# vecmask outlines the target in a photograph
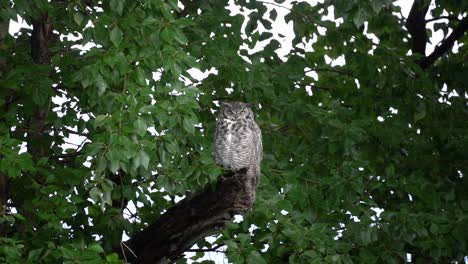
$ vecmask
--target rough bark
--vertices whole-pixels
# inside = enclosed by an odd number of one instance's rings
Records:
[[[7,175],[1,172],[0,173],[0,216],[6,212],[7,203],[8,199],[8,195],[7,190],[8,192],[7,183],[8,185]],[[0,52],[7,50],[7,45],[5,44],[5,40],[8,35],[9,25],[9,20],[7,17],[3,17],[0,22]],[[2,56],[0,56],[0,78],[4,77],[5,68],[6,70],[6,59]],[[3,3],[0,7],[0,12],[6,12],[9,5],[8,3]],[[3,230],[2,224],[0,224],[0,236],[2,236]]]
[[[50,156],[51,137],[47,132],[48,128],[47,119],[48,112],[50,111],[49,107],[45,106],[34,105],[34,107],[29,115],[24,129],[28,132],[24,139],[27,143],[27,152],[36,160],[42,157]],[[50,65],[50,48],[56,40],[56,36],[53,32],[52,24],[50,22],[47,14],[43,14],[36,18],[32,19],[32,30],[30,39],[31,55],[32,63],[39,65]],[[28,207],[24,200],[23,195],[16,193],[14,189],[10,189],[11,197],[12,201],[18,212],[29,220],[28,226],[22,223],[17,227],[17,232],[22,236],[28,236],[27,232],[34,230],[35,226],[38,222],[35,210]],[[39,174],[27,175],[33,178],[38,184],[44,184],[45,178],[42,174],[38,173]],[[11,185],[15,184],[11,181]]]
[[[40,18],[32,20],[33,29],[30,40],[31,44],[31,53],[32,59],[35,64],[50,65],[50,53],[49,49],[55,41],[56,37],[53,32],[53,28],[48,19],[48,14],[43,14]],[[43,140],[44,137],[48,137],[47,133],[44,133],[46,126],[46,122],[48,111],[47,107],[37,107],[30,118],[28,126],[28,151],[33,157],[37,158],[47,156],[50,146],[47,141]]]
[[[255,196],[255,190],[251,183],[251,179],[247,176],[246,172],[239,172],[239,173],[227,175],[219,178],[215,185],[209,185],[196,194],[186,198],[168,210],[155,221],[120,247],[113,249],[130,263],[172,263],[181,258],[183,253],[198,241],[207,236],[218,233],[225,225],[233,219],[234,215],[243,214],[250,209],[254,202]]]
[[[406,26],[411,37],[412,51],[415,54],[420,54],[423,56],[425,56],[426,43],[428,42],[428,36],[426,30],[426,23],[425,16],[429,8],[429,4],[424,4],[424,0],[414,0],[412,7],[409,14],[406,22]]]

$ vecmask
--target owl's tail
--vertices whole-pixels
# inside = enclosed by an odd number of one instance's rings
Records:
[[[252,202],[253,203],[255,201],[256,197],[256,189],[259,183],[260,177],[260,167],[259,165],[254,163],[254,164],[250,166],[245,175],[247,176],[245,187],[248,194],[249,192],[249,198]]]

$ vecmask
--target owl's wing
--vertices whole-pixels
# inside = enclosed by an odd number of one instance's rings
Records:
[[[255,145],[256,151],[255,149],[258,159],[258,163],[260,163],[263,159],[263,149],[262,138],[262,134],[260,129],[256,122],[254,126],[256,139]]]
[[[216,164],[220,164],[219,152],[218,148],[219,148],[220,141],[219,143],[219,121],[218,121],[216,126],[215,135],[214,146],[215,162]]]

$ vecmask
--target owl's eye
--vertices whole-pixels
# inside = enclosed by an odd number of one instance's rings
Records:
[[[233,113],[231,109],[227,109],[223,112],[227,115],[233,115]]]

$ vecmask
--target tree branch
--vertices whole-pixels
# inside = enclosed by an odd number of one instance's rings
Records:
[[[468,29],[468,17],[464,17],[460,22],[450,35],[450,36],[441,42],[430,55],[421,59],[418,63],[423,69],[427,68],[433,64],[436,60],[442,56],[452,48],[456,40],[462,37]]]
[[[217,249],[221,248],[222,247],[226,245],[224,244],[220,244],[216,246],[208,249],[191,249],[184,251],[187,252],[212,252],[223,253],[226,251],[218,251]]]
[[[451,20],[458,21],[460,20],[456,17],[458,16],[452,16],[448,15],[450,16],[444,16],[436,17],[426,20],[426,23],[432,22],[437,20],[446,19]]]
[[[414,0],[413,4],[407,19],[406,24],[405,24],[411,37],[412,41],[412,52],[415,54],[420,54],[425,57],[426,44],[428,40],[426,29],[426,25],[425,16],[429,8],[429,4],[424,5],[424,0]]]
[[[0,215],[2,215],[6,210],[8,198],[8,188],[7,186],[8,182],[8,178],[6,174],[0,172]],[[3,51],[7,50],[7,46],[5,43],[5,39],[8,35],[9,23],[9,18],[3,18],[0,22],[0,50]],[[0,57],[0,78],[3,77],[6,66],[6,60],[4,57]],[[9,4],[5,0],[0,7],[0,12],[8,12]],[[3,224],[0,224],[0,237],[3,236]],[[3,107],[7,109],[8,107],[8,102],[5,102]]]
[[[250,178],[245,171],[235,173],[230,173],[224,176],[220,176],[214,186],[210,183],[202,190],[192,196],[186,198],[169,209],[161,216],[146,228],[132,237],[130,240],[125,243],[128,247],[122,251],[121,247],[115,247],[114,252],[126,257],[130,263],[172,263],[181,258],[184,252],[190,249],[193,244],[207,236],[219,233],[222,228],[233,219],[234,215],[243,214],[250,209],[254,202],[255,198],[255,185],[252,184],[254,179]]]
[[[358,79],[351,71],[343,70],[336,68],[312,68],[309,70],[305,71],[305,73],[311,72],[314,71],[321,72],[319,71],[326,72],[333,72],[339,74],[345,75],[353,78]]]

